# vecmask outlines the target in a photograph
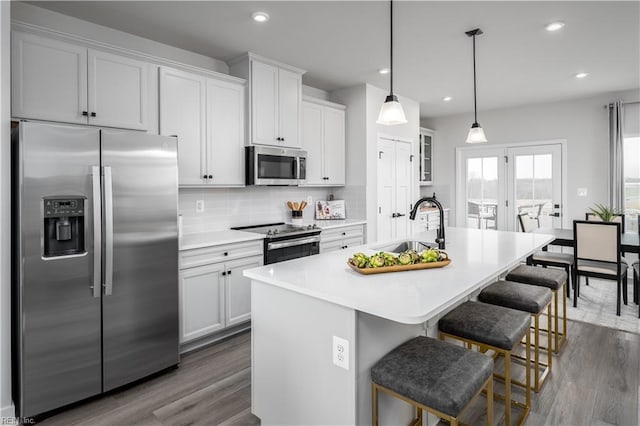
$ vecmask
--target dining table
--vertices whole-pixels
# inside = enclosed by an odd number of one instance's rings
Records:
[[[549,228],[540,228],[533,231],[535,233],[551,235],[555,238],[549,245],[572,247],[574,246],[574,234],[573,229]],[[621,253],[633,253],[640,254],[640,233],[636,232],[625,232],[621,234]]]

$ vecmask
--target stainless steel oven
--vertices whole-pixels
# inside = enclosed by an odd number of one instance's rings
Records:
[[[296,186],[306,179],[306,151],[296,149],[256,146],[245,147],[246,153],[245,173],[247,185]]]
[[[252,226],[236,227],[231,229],[258,233],[264,235],[264,264],[271,264],[297,258],[319,254],[320,235],[321,229],[314,224],[305,226],[298,226],[282,223],[271,223],[273,224],[256,225]]]

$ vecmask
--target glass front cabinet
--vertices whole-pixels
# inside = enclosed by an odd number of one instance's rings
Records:
[[[419,143],[420,167],[419,174],[419,181],[420,185],[433,185],[433,164],[434,142],[434,137],[435,133],[433,130],[425,128],[420,128]]]

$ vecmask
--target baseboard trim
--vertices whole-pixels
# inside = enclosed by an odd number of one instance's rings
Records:
[[[183,355],[194,350],[207,346],[245,331],[251,329],[251,322],[249,321],[207,336],[203,337],[190,342],[185,343],[180,346],[180,353]]]
[[[11,405],[3,407],[0,410],[0,418],[15,418],[15,407],[12,403]]]

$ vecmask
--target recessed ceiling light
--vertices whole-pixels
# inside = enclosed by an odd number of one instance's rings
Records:
[[[389,74],[390,70],[389,68],[383,68],[378,71],[380,75],[381,74],[384,75]]]
[[[447,97],[443,97],[442,99],[444,102],[448,102],[452,100],[453,98],[450,96],[445,96]]]
[[[557,31],[559,30],[565,26],[564,22],[558,21],[554,22],[552,22],[546,25],[545,28],[547,31],[552,32]]]
[[[252,15],[252,19],[257,22],[263,23],[268,21],[270,17],[269,16],[266,12],[254,12]]]
[[[586,72],[580,72],[576,74],[575,73],[575,77],[579,79],[582,79],[588,76],[590,74]]]

